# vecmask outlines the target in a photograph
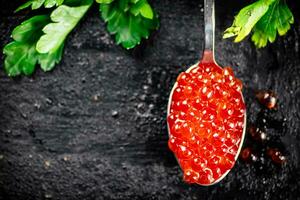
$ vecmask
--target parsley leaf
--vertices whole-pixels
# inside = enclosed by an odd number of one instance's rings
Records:
[[[45,0],[44,6],[46,7],[44,8],[51,8],[55,6],[59,6],[63,4],[62,3],[65,1],[63,0]]]
[[[96,0],[97,3],[109,4],[115,0]]]
[[[37,43],[36,48],[39,53],[52,53],[58,50],[65,40],[67,36],[74,28],[90,7],[94,0],[82,0],[80,6],[75,7],[71,7],[66,5],[62,5],[55,9],[50,16],[53,23],[50,23],[43,28],[44,35],[39,39]]]
[[[56,51],[52,53],[48,54],[42,54],[36,51],[36,43],[37,41],[43,33],[42,30],[43,27],[51,21],[48,15],[39,15],[31,18],[25,21],[18,26],[13,30],[12,36],[14,41],[8,44],[4,47],[3,52],[5,56],[5,60],[4,65],[6,71],[9,76],[16,76],[22,74],[29,75],[33,73],[35,68],[36,64],[39,63],[44,71],[50,70],[54,67],[55,63],[59,62],[61,58],[63,46],[62,46]]]
[[[226,38],[236,36],[235,41],[235,42],[239,42],[245,38],[251,31],[251,30],[264,14],[268,11],[269,5],[272,1],[268,1],[260,0],[256,2],[247,6],[241,10],[235,18],[235,19],[232,26],[225,30],[223,38]]]
[[[140,14],[144,17],[149,19],[153,19],[153,12],[151,7],[147,2],[146,0],[139,0],[138,2],[133,5],[130,9],[130,11],[134,16],[138,16],[136,15]]]
[[[270,42],[274,42],[278,31],[279,35],[284,35],[290,28],[290,24],[294,23],[293,16],[291,12],[286,4],[285,0],[259,0],[254,3],[247,6],[240,11],[236,17],[231,27],[225,30],[223,38],[227,38],[231,37],[236,36],[234,42],[239,42],[245,38],[253,30],[253,34],[251,38],[255,45],[259,48],[266,46],[268,41]]]
[[[21,10],[25,9],[31,6],[31,8],[32,10],[39,9],[43,4],[45,8],[51,8],[55,6],[60,6],[65,1],[63,0],[30,0],[28,1],[22,5],[18,7],[15,11],[16,12],[20,11]]]
[[[290,29],[290,25],[295,21],[291,12],[284,1],[276,1],[275,3],[271,5],[268,11],[259,21],[255,26],[253,32],[254,32],[251,38],[255,45],[259,48],[264,47],[267,45],[268,41],[272,43],[276,40],[277,30],[280,36],[284,35]]]
[[[110,33],[115,35],[115,39],[117,44],[121,44],[124,48],[129,49],[134,47],[139,44],[143,38],[148,38],[151,30],[157,29],[159,25],[158,21],[158,17],[156,13],[152,9],[147,0],[116,0],[112,1],[106,0],[98,0],[100,3],[100,9],[102,17],[107,24],[107,28]]]

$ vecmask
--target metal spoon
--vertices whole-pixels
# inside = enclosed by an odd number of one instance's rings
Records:
[[[215,21],[214,4],[214,0],[204,0],[204,11],[205,33],[205,50],[204,50],[202,59],[198,62],[187,69],[186,72],[187,73],[191,72],[194,68],[198,67],[199,63],[212,63],[221,68],[216,62],[214,58],[214,35]],[[244,114],[244,126],[241,140],[239,146],[238,150],[235,156],[235,161],[236,161],[239,155],[244,140],[246,127],[246,111]],[[173,93],[179,83],[176,82],[173,87],[169,96],[168,109],[167,115],[169,116],[171,107]],[[209,186],[217,183],[220,181],[229,173],[230,169],[229,169],[219,178],[212,183],[210,184],[200,184],[204,186]],[[170,128],[168,123],[168,130],[170,136]],[[244,103],[244,99],[242,95],[241,94],[242,98],[242,99]]]

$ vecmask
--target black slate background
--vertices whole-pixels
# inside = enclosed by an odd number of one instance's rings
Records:
[[[0,200],[55,199],[69,200],[80,199],[261,199],[300,199],[300,167],[299,163],[300,143],[300,104],[299,13],[300,5],[298,1],[288,1],[295,16],[295,23],[289,33],[264,49],[257,50],[249,40],[236,44],[228,40],[222,40],[222,31],[231,24],[234,15],[240,8],[248,3],[246,0],[240,1],[224,0],[216,2],[216,60],[223,66],[229,65],[233,66],[235,73],[244,83],[244,95],[247,103],[248,123],[253,123],[261,113],[261,108],[253,96],[256,89],[272,89],[279,95],[279,111],[268,113],[276,123],[266,129],[270,142],[259,151],[260,145],[256,148],[259,156],[267,146],[281,148],[288,160],[285,166],[275,166],[266,158],[256,164],[246,164],[239,160],[225,179],[215,186],[205,187],[185,184],[182,180],[180,170],[172,154],[167,147],[166,109],[168,96],[178,74],[197,61],[203,49],[203,5],[202,1],[180,0],[153,0],[151,2],[160,15],[161,27],[150,40],[134,50],[129,52],[114,44],[112,37],[106,32],[104,23],[98,16],[96,4],[87,16],[71,35],[68,40],[62,62],[50,73],[43,73],[39,68],[33,76],[10,79],[0,70]],[[20,4],[17,0],[1,0],[0,23],[0,41],[1,47],[10,40],[9,36],[12,29],[26,17],[26,11],[13,15],[13,10]],[[247,135],[245,146],[257,146]]]

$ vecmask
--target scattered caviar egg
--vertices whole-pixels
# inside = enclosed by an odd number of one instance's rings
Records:
[[[269,109],[274,109],[276,108],[277,100],[277,96],[274,92],[267,90],[260,90],[256,92],[256,97],[260,103]]]
[[[245,161],[249,161],[251,154],[252,153],[251,148],[248,147],[242,150],[240,155],[243,160]]]
[[[245,113],[245,104],[241,93],[242,87],[242,82],[234,76],[233,70],[229,67],[221,68],[213,63],[201,63],[190,71],[181,73],[177,79],[177,83],[173,89],[170,104],[169,102],[168,125],[170,138],[168,143],[170,150],[174,153],[183,172],[183,178],[185,182],[203,185],[209,185],[215,183],[223,176],[234,166],[238,152],[240,148],[243,134]]]
[[[257,157],[253,152],[252,148],[248,147],[247,147],[243,149],[240,154],[241,159],[245,161],[246,162],[255,162],[259,159]]]
[[[271,158],[274,163],[282,165],[283,164],[286,162],[286,157],[283,155],[282,154],[277,148],[268,148],[267,151],[267,155]]]
[[[267,135],[264,131],[252,124],[253,125],[250,125],[248,129],[248,133],[251,135],[254,140],[263,142],[267,139]]]

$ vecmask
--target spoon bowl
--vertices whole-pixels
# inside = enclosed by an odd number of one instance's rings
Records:
[[[218,65],[215,61],[214,56],[214,0],[204,0],[205,4],[204,10],[205,22],[205,48],[201,61],[193,65],[186,70],[185,73],[188,74],[192,73],[193,70],[198,68],[200,65],[204,64],[208,64],[212,65],[218,69],[223,70],[223,68]],[[243,128],[240,139],[238,148],[234,157],[234,164],[238,158],[239,154],[241,150],[245,135],[246,125],[246,109],[244,110],[243,119]],[[169,116],[171,112],[172,100],[174,92],[178,86],[178,82],[176,81],[170,93],[167,111],[167,115]],[[209,186],[217,183],[223,179],[229,172],[233,166],[231,168],[222,173],[222,175],[209,184],[197,184],[204,186]],[[171,129],[169,121],[168,122],[168,131],[170,137],[171,135]],[[241,91],[240,90],[240,94],[243,105],[244,103],[244,99]],[[176,157],[179,164],[180,164],[180,162],[177,157]]]
[[[245,110],[244,117],[244,126],[240,143],[238,150],[235,156],[235,161],[237,160],[239,155],[242,148],[242,145],[244,141],[246,130],[246,123],[247,115],[246,117],[246,112]],[[167,116],[169,116],[171,108],[172,98],[174,91],[177,88],[178,84],[176,81],[170,93],[168,104],[167,112]],[[225,172],[225,173],[212,183],[210,184],[200,184],[203,186],[210,186],[215,184],[219,182],[226,177],[226,176],[230,171],[232,169],[230,169]],[[192,71],[194,69],[198,67],[200,62],[197,62],[197,63],[189,67],[185,72],[188,73]],[[170,127],[168,122],[168,131],[170,137]],[[223,68],[221,67],[215,63],[221,70]],[[242,95],[242,99],[244,103],[244,99]]]

